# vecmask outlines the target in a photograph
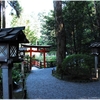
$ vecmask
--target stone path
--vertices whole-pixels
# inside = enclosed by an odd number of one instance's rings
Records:
[[[100,99],[100,81],[96,82],[84,83],[77,83],[71,82],[60,80],[52,76],[52,68],[40,69],[33,67],[32,71],[31,72],[27,78],[26,81],[26,85],[28,97],[28,99]]]

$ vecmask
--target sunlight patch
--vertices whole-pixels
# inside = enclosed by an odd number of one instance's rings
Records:
[[[32,67],[32,70],[38,70],[38,68],[36,67]]]

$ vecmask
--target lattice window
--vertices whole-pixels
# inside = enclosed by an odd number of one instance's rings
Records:
[[[5,45],[0,45],[0,57],[7,57],[7,46]]]
[[[10,46],[10,57],[16,57],[17,55],[17,47],[15,46]]]

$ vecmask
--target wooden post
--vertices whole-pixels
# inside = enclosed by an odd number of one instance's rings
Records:
[[[21,70],[23,77],[24,75],[24,61],[22,61],[21,64]]]
[[[27,62],[28,72],[30,69],[28,63],[28,54],[27,56]]]
[[[43,51],[43,55],[44,59],[43,57],[44,64],[44,68],[46,68],[46,64],[45,55],[45,47]]]
[[[31,62],[32,52],[32,48],[30,46],[30,71],[32,66]]]
[[[2,77],[3,91],[3,99],[12,99],[12,70],[11,66],[8,66],[5,62],[4,65],[3,63],[1,67],[2,69]]]
[[[95,70],[96,78],[98,78],[98,55],[95,55]]]
[[[13,85],[12,81],[13,83],[12,76],[12,71],[13,63],[12,63],[10,64],[9,65],[9,70],[8,68],[9,76],[9,96],[11,100],[13,97]]]
[[[21,62],[21,66],[22,78],[22,87],[23,91],[25,86],[24,85],[24,77],[25,79],[24,72],[24,61]]]

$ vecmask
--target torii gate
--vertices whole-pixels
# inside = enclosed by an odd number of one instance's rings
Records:
[[[43,46],[39,45],[25,45],[23,44],[22,46],[27,48],[31,48],[30,49],[25,51],[26,52],[30,52],[30,57],[32,57],[32,52],[38,52],[43,53],[43,56],[44,68],[46,68],[46,61],[45,57],[46,59],[45,53],[48,52],[49,52],[49,48],[52,46],[50,45]],[[36,48],[36,50],[31,49],[33,48]],[[30,64],[30,70],[31,68],[31,62]]]

